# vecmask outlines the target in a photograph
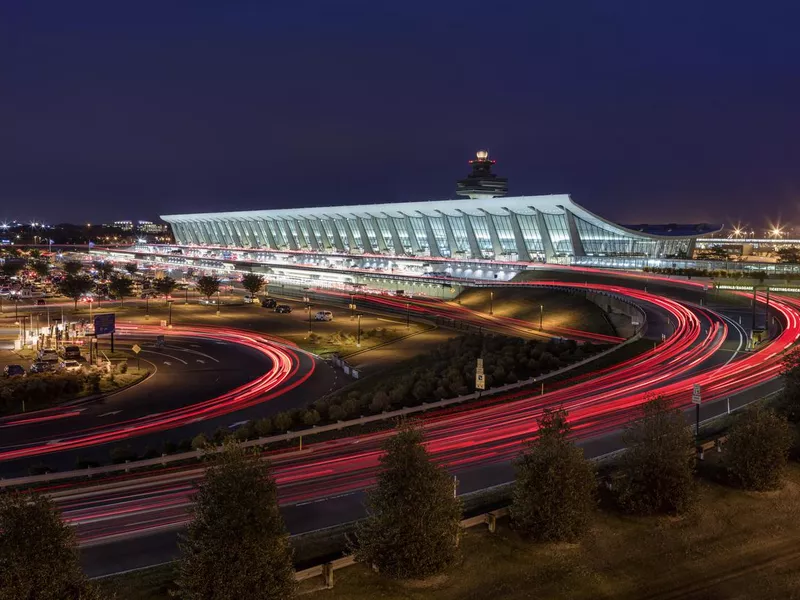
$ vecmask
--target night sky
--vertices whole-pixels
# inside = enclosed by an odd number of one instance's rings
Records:
[[[467,162],[478,148],[487,147],[514,195],[570,193],[577,202],[602,215],[623,222],[750,222],[756,226],[778,220],[800,223],[800,2],[599,0],[535,2],[293,1],[1,0],[0,5],[0,219],[94,222],[185,212],[259,209],[454,198],[455,181],[468,173]]]

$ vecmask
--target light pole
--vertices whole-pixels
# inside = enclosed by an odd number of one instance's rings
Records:
[[[539,330],[542,331],[543,327],[543,305],[540,305],[540,317]]]
[[[216,315],[219,316],[220,314],[220,305],[221,291],[219,290],[217,290],[217,297],[218,295],[217,302],[217,306]]]
[[[361,347],[360,337],[361,339],[361,321],[362,315],[360,312],[357,316],[357,348]]]
[[[306,307],[308,315],[308,332],[307,336],[310,337],[312,333],[312,329],[311,310],[312,306],[309,302]]]
[[[168,304],[169,308],[168,325],[169,328],[172,328],[172,306],[174,301],[169,299]]]
[[[149,294],[147,294],[145,295],[146,305],[146,313],[145,317],[148,321],[149,319]]]
[[[351,313],[350,317],[351,321],[355,318],[355,313],[354,294],[350,293],[350,305]]]
[[[15,305],[15,320],[16,324],[19,324],[18,307],[19,299],[16,295],[14,299]]]
[[[185,289],[185,304],[188,305],[188,284],[187,287]]]
[[[406,322],[407,330],[410,329],[410,303],[406,301]]]
[[[493,315],[493,291],[490,291],[490,307],[489,314],[492,315]]]

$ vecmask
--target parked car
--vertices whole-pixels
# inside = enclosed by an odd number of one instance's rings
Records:
[[[38,298],[40,299],[37,299],[36,304],[38,306],[46,305],[46,301],[42,298]]]
[[[256,298],[254,295],[248,294],[244,296],[243,300],[245,304],[252,304],[255,302]]]
[[[204,305],[213,305],[217,302],[213,299],[206,298],[202,298],[199,300],[199,304]]]
[[[45,349],[38,351],[37,356],[38,361],[47,362],[58,362],[59,358],[56,350],[50,349]]]
[[[50,372],[54,370],[57,363],[53,362],[37,361],[32,364],[30,368],[30,373],[43,373]]]
[[[63,347],[63,355],[65,359],[72,360],[76,360],[81,358],[81,350],[79,346],[72,345]]]
[[[26,373],[24,368],[18,364],[10,364],[5,366],[3,372],[5,377],[25,376]]]
[[[272,308],[274,309],[277,305],[276,299],[267,297],[262,297],[261,302],[262,307],[267,308]]]
[[[59,366],[61,370],[72,372],[78,372],[82,370],[82,364],[76,360],[66,360],[61,362]]]
[[[318,311],[315,316],[315,321],[333,321],[333,315],[331,311]]]
[[[291,307],[285,304],[281,304],[276,306],[275,305],[274,312],[279,313],[291,313],[292,311]]]

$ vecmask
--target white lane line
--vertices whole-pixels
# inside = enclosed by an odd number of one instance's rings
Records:
[[[214,358],[214,357],[204,353],[194,350],[168,345],[166,348],[183,352],[195,354],[207,358],[216,362],[220,361]]]
[[[144,353],[145,352],[154,354],[158,354],[160,356],[170,358],[178,361],[184,364],[184,365],[188,364],[187,361],[173,355],[166,354],[162,352],[153,351],[144,349],[143,348],[140,352]],[[164,363],[167,364],[169,363]]]
[[[735,358],[740,351],[745,339],[743,332],[746,336],[746,332],[743,327],[731,319],[720,312],[715,314],[717,314],[732,325],[739,335],[739,343],[737,347],[736,351],[734,351],[730,358],[725,362],[723,366],[725,366],[735,359]]]
[[[114,411],[110,411],[96,416],[99,418],[100,418],[108,416],[112,416],[120,413],[121,411],[122,410],[118,410]]]

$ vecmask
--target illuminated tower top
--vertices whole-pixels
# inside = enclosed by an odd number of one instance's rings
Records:
[[[492,173],[492,167],[496,161],[489,159],[487,150],[479,150],[474,160],[469,161],[473,171],[466,178],[457,182],[457,194],[473,198],[485,198],[505,196],[508,192],[507,178],[501,178]]]

